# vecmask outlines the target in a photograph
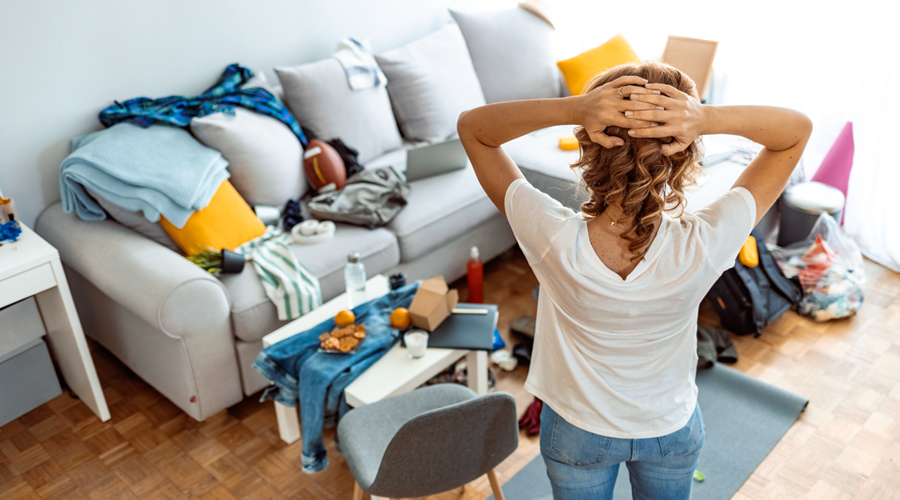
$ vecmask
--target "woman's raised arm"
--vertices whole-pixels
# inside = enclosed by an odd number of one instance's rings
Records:
[[[755,106],[736,106],[730,107],[711,108],[709,134],[729,134],[740,135],[763,145],[763,149],[738,178],[734,185],[746,188],[754,197],[757,207],[757,223],[779,197],[801,157],[812,131],[812,122],[803,114],[793,110],[783,108]]]

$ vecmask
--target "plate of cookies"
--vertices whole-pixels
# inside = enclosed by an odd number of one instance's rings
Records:
[[[343,327],[337,327],[330,332],[323,333],[319,338],[320,344],[319,352],[338,354],[356,353],[366,336],[365,326],[362,324],[351,325]]]

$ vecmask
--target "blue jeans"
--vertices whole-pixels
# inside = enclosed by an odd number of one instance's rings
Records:
[[[663,437],[640,439],[622,439],[603,436],[583,430],[569,423],[557,414],[545,402],[541,416],[540,444],[555,500],[611,500],[620,464],[625,461],[630,476],[633,500],[688,500],[691,496],[693,473],[697,466],[705,438],[701,412],[698,405],[685,427]]]
[[[270,346],[259,354],[253,368],[275,383],[263,393],[262,400],[274,400],[288,406],[300,405],[303,448],[301,458],[304,473],[313,473],[323,470],[328,464],[323,438],[323,427],[334,424],[348,409],[343,390],[362,373],[382,357],[399,339],[399,331],[390,325],[390,315],[396,307],[409,307],[418,286],[418,281],[390,292],[382,297],[366,302],[353,309],[357,322],[366,325],[366,338],[356,352],[344,354],[320,353],[318,336],[335,328],[334,319],[329,319],[310,329]]]

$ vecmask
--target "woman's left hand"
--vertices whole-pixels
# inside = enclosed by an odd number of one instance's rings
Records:
[[[638,119],[626,116],[626,112],[632,113],[639,110],[654,110],[663,109],[656,105],[631,99],[631,94],[659,94],[659,90],[653,90],[645,87],[647,80],[636,76],[627,76],[619,78],[578,97],[577,107],[579,112],[578,121],[587,132],[592,141],[608,149],[624,145],[624,141],[619,137],[611,136],[605,133],[606,127],[615,126],[627,129],[637,129],[648,128],[657,126],[657,122]]]

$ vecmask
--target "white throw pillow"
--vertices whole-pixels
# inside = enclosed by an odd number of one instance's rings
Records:
[[[289,126],[274,118],[235,105],[235,114],[213,113],[191,120],[191,132],[202,144],[219,151],[229,164],[230,181],[249,205],[265,205],[281,207],[291,198],[299,198],[306,190],[306,181],[302,164],[302,145]],[[244,87],[262,87],[277,95],[275,89],[266,83],[263,75],[254,76]]]
[[[403,46],[376,56],[376,60],[388,79],[388,90],[394,110],[404,136],[409,140],[442,141],[456,134],[456,124],[460,112],[486,104],[485,100],[464,39],[457,25],[451,23],[437,31]]]
[[[312,131],[324,142],[338,137],[348,146],[359,151],[358,161],[363,164],[401,146],[401,138],[391,108],[387,92],[383,86],[357,90],[351,90],[342,64],[332,57],[321,61],[294,67],[277,67],[275,71],[283,87],[287,106],[302,125]]]
[[[560,97],[560,73],[555,63],[552,50],[551,36],[553,29],[547,22],[522,8],[514,8],[487,12],[462,12],[450,10],[464,37],[487,103],[492,103],[517,100]]]

